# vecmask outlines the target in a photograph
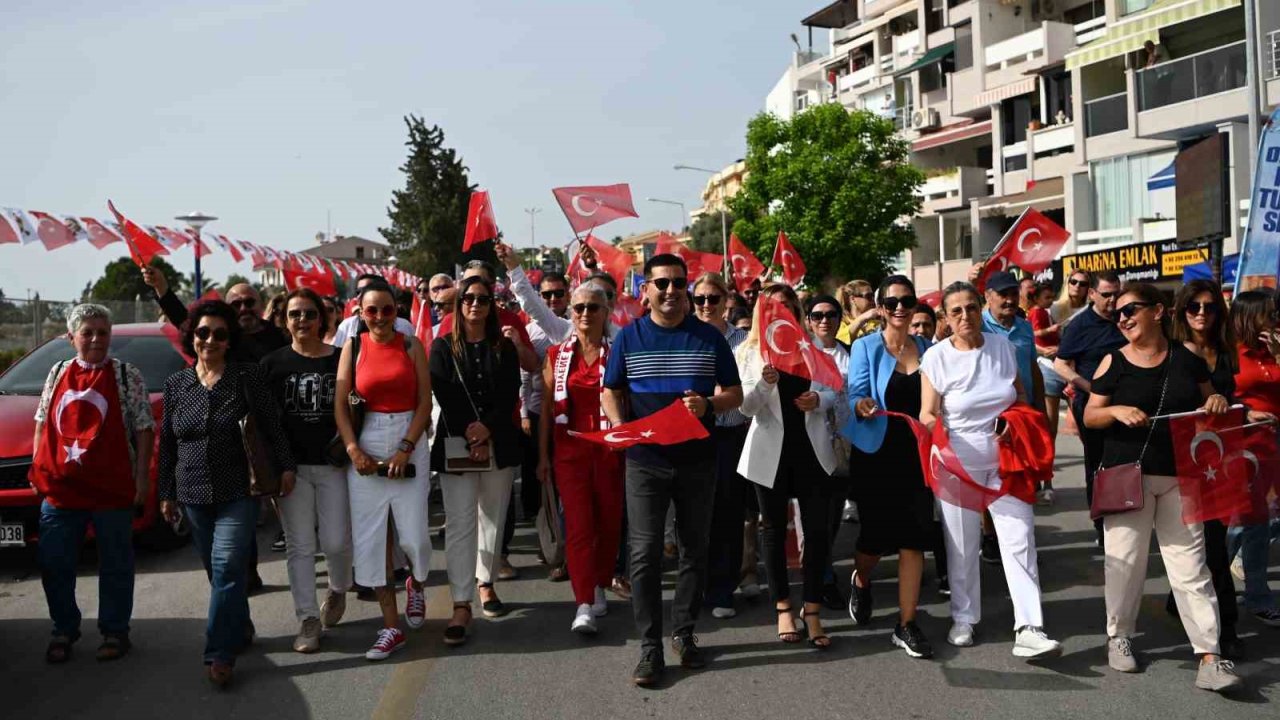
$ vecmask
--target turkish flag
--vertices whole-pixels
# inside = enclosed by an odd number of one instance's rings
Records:
[[[1259,476],[1260,464],[1258,454],[1248,444],[1244,408],[1237,408],[1221,416],[1194,415],[1169,419],[1182,504],[1182,521],[1187,524],[1199,523],[1211,519],[1224,519],[1249,511],[1251,506],[1250,485]]]
[[[632,268],[633,263],[631,254],[617,248],[612,244],[602,240],[589,233],[586,238],[585,243],[595,251],[599,267],[613,277],[619,288],[623,287],[627,274]]]
[[[336,287],[332,275],[323,270],[308,272],[300,272],[285,268],[282,272],[287,290],[291,291],[303,287],[309,288],[322,296],[333,296],[337,294]]]
[[[553,188],[553,193],[575,234],[590,230],[611,221],[625,217],[638,217],[633,205],[629,185],[624,183],[606,186],[582,186]]]
[[[722,270],[724,262],[724,256],[719,254],[699,252],[678,241],[672,233],[660,232],[656,243],[655,252],[660,254],[667,253],[677,255],[685,261],[687,276],[691,282],[696,282],[705,272],[718,272]]]
[[[493,209],[488,191],[482,190],[477,190],[472,192],[470,199],[466,229],[462,247],[463,252],[469,251],[474,244],[497,238],[498,232]]]
[[[414,301],[411,307],[410,322],[414,327],[415,335],[429,354],[433,330],[429,299],[415,295]]]
[[[251,264],[256,268],[266,265],[267,259],[265,254],[260,247],[247,241],[239,240],[238,242],[241,248],[249,253]]]
[[[98,249],[102,249],[110,244],[123,241],[123,239],[115,228],[94,218],[82,217],[79,222],[85,230],[88,242]]]
[[[802,259],[791,243],[785,232],[780,231],[775,246],[771,264],[781,269],[782,275],[785,282],[793,287],[798,285],[806,274],[807,269]]]
[[[0,244],[16,243],[20,243],[18,232],[12,224],[4,212],[0,210]]]
[[[684,405],[682,400],[678,399],[669,406],[648,416],[604,430],[587,433],[569,431],[571,436],[617,449],[623,449],[638,444],[671,445],[709,437],[708,429]]]
[[[197,258],[202,258],[212,253],[211,249],[201,236],[191,229],[184,231],[190,242],[194,244],[194,252]]]
[[[918,298],[919,302],[930,306],[931,308],[938,309],[941,303],[941,290],[933,290],[922,295]]]
[[[765,363],[771,365],[778,371],[810,379],[835,390],[839,390],[844,387],[844,379],[833,358],[812,343],[809,335],[787,307],[780,301],[763,294],[757,302],[758,323],[761,330],[760,350]]]
[[[936,497],[952,505],[977,512],[984,512],[988,506],[1003,494],[1001,489],[990,489],[975,482],[954,453],[944,424],[940,419],[931,431],[915,418],[905,414],[891,411],[878,411],[880,415],[901,419],[908,425],[916,441],[918,453],[924,478]]]
[[[1030,274],[1039,273],[1049,266],[1071,236],[1069,232],[1033,208],[1028,208],[1015,222],[985,263],[977,284],[978,290],[984,290],[987,278],[995,272],[1006,271],[1015,266]]]
[[[167,251],[162,244],[135,223],[122,215],[109,199],[108,206],[115,217],[123,233],[123,237],[129,248],[131,257],[137,266],[142,267],[148,265],[155,255],[168,255]]]
[[[76,242],[74,231],[70,230],[64,222],[46,213],[38,211],[29,211],[29,215],[35,219],[36,225],[36,234],[47,250],[54,250]]]
[[[239,250],[233,242],[223,235],[213,235],[212,237],[215,243],[225,251],[231,255],[234,261],[238,263],[243,261],[244,257],[243,253]]]
[[[615,304],[610,319],[611,323],[618,328],[624,327],[645,314],[644,306],[639,299],[625,294],[617,294]]]
[[[730,262],[735,286],[740,290],[744,289],[765,273],[766,267],[735,234],[731,234],[729,241]]]
[[[176,250],[182,248],[190,242],[190,237],[184,233],[164,226],[154,226],[156,233],[161,244],[170,250]]]

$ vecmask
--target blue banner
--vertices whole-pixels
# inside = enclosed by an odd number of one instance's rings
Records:
[[[1264,287],[1275,288],[1280,284],[1280,107],[1272,115],[1260,140],[1246,231],[1237,276],[1236,292]]]

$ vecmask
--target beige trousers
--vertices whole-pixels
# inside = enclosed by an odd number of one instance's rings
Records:
[[[1151,534],[1154,528],[1165,569],[1187,635],[1196,654],[1219,654],[1219,629],[1217,599],[1206,563],[1203,532],[1200,524],[1186,525],[1181,520],[1182,505],[1177,479],[1169,476],[1147,475],[1143,477],[1145,494],[1143,509],[1106,516],[1104,520],[1105,541],[1105,597],[1108,637],[1129,637],[1135,632],[1137,616],[1145,584]]]

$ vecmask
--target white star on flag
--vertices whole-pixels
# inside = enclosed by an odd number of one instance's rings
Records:
[[[78,440],[74,440],[72,445],[63,447],[67,454],[63,464],[74,462],[78,464],[82,464],[81,457],[88,450],[79,446]]]
[[[651,430],[646,430],[641,433],[640,432],[641,436],[647,439],[655,435],[655,431]]]
[[[1213,467],[1210,467],[1205,470],[1206,481],[1211,482],[1216,479],[1217,468]]]

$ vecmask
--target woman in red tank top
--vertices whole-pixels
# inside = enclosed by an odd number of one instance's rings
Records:
[[[543,371],[544,392],[551,391],[554,403],[553,422],[540,422],[538,478],[543,483],[553,480],[560,494],[566,525],[566,551],[569,573],[577,607],[571,631],[584,634],[596,633],[596,618],[608,612],[604,590],[611,585],[620,536],[623,498],[623,455],[608,448],[573,437],[570,432],[593,432],[609,426],[601,405],[602,378],[610,349],[605,330],[611,308],[604,288],[590,282],[574,290],[570,306],[574,332],[562,345],[550,347]]]
[[[427,512],[429,480],[425,434],[431,420],[431,385],[425,350],[417,339],[396,332],[397,306],[390,286],[379,281],[365,286],[358,297],[360,312],[368,330],[346,340],[339,363],[335,418],[351,462],[346,475],[350,499],[355,580],[358,584],[375,588],[385,624],[365,658],[381,661],[403,645],[406,638],[399,628],[395,594],[385,571],[391,560],[388,517],[393,517],[400,546],[411,563],[412,576],[406,582],[405,624],[416,629],[425,622],[425,599],[422,588],[428,572],[431,548]],[[354,390],[367,409],[361,427],[354,427],[348,400]]]

